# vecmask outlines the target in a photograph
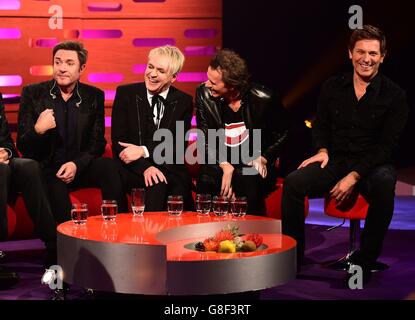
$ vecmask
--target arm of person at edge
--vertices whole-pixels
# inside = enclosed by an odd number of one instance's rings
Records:
[[[263,136],[267,140],[264,152],[262,152],[260,156],[254,160],[248,163],[256,169],[263,179],[268,175],[267,164],[274,165],[280,153],[287,141],[290,124],[290,120],[286,110],[283,105],[280,97],[274,92],[270,91],[268,96],[264,94],[261,98],[266,104],[266,111],[263,113],[266,115],[265,124],[265,133]]]
[[[4,106],[2,102],[2,96],[0,92],[0,163],[8,164],[11,158],[17,155],[17,151],[16,150],[12,139],[10,133],[7,121],[5,115]]]

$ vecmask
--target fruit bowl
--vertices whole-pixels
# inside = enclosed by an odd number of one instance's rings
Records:
[[[259,234],[254,233],[250,234],[239,234],[237,226],[232,226],[228,225],[227,227],[215,233],[215,235],[207,238],[202,241],[185,245],[185,248],[198,251],[205,252],[231,253],[242,252],[251,252],[268,248],[263,243],[263,237]]]
[[[184,245],[184,249],[185,248],[189,250],[198,251],[202,251],[197,249],[196,248],[196,244],[200,242],[196,241],[194,242],[188,243]],[[235,253],[251,252],[256,251],[266,250],[269,247],[265,244],[262,244],[254,250],[250,251],[240,251],[238,249]],[[204,251],[207,252],[220,252],[218,251]],[[223,251],[222,253],[224,253]]]

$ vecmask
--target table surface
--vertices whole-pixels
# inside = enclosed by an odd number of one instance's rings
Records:
[[[171,216],[166,212],[145,212],[143,216],[134,216],[131,214],[118,214],[115,221],[104,221],[100,215],[88,217],[86,224],[82,225],[77,225],[70,221],[64,223],[58,226],[58,232],[67,236],[85,240],[124,244],[147,245],[167,245],[167,261],[176,261],[212,260],[223,259],[236,259],[276,253],[289,249],[295,246],[296,242],[291,238],[278,233],[260,233],[263,237],[265,246],[263,250],[257,250],[253,252],[239,252],[232,254],[227,253],[205,252],[201,252],[185,248],[186,244],[202,241],[207,238],[206,234],[198,236],[185,236],[181,238],[166,242],[159,240],[158,235],[162,232],[168,230],[196,224],[200,226],[201,230],[210,223],[217,225],[215,231],[221,230],[221,226],[245,224],[257,221],[274,221],[276,220],[266,217],[247,215],[241,218],[235,218],[230,215],[223,217],[218,217],[210,215],[200,215],[195,212],[184,212],[179,216]],[[214,232],[209,236],[214,236]]]

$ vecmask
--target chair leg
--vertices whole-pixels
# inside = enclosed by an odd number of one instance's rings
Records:
[[[324,267],[329,268],[335,270],[348,270],[351,264],[350,257],[357,248],[357,235],[359,234],[360,230],[360,220],[350,220],[349,235],[349,252],[344,256],[338,259],[333,260],[326,262],[322,264]]]

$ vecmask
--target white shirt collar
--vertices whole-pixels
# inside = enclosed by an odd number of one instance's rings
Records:
[[[168,88],[159,94],[162,98],[166,99],[167,95],[168,95],[169,89],[171,87]],[[155,95],[151,93],[147,90],[147,97],[150,103],[151,106],[151,101],[153,96]]]

